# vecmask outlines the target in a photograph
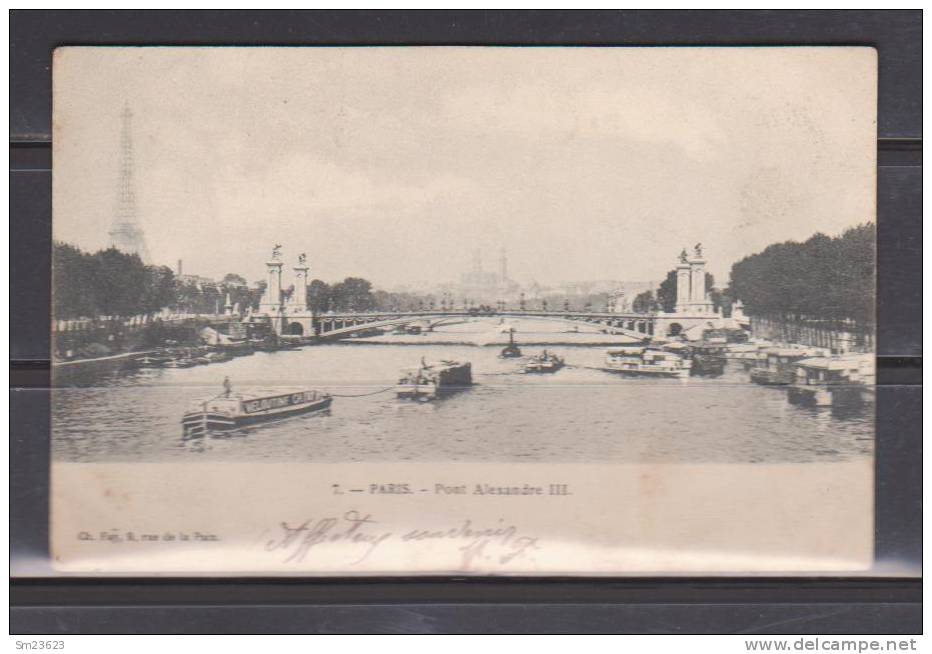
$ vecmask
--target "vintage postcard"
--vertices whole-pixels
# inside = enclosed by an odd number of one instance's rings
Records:
[[[60,574],[205,575],[398,575],[857,574],[873,566],[876,51],[860,47],[664,48],[338,47],[334,48],[64,47],[54,52],[54,110],[51,557]]]

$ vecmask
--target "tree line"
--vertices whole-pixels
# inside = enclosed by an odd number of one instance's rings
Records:
[[[53,314],[59,320],[85,317],[96,318],[101,316],[122,317],[154,313],[169,305],[175,298],[175,278],[171,269],[164,266],[146,266],[136,254],[128,254],[114,248],[105,249],[92,254],[65,243],[54,243],[52,256]]]
[[[430,308],[431,299],[411,293],[393,293],[381,290],[374,290],[371,281],[357,277],[348,277],[341,281],[331,284],[318,279],[311,280],[307,290],[307,305],[315,313],[340,312],[385,311],[403,308],[410,310]]]
[[[245,279],[234,273],[227,274],[219,284],[202,284],[177,278],[170,267],[145,265],[136,254],[126,253],[112,247],[91,254],[69,244],[55,242],[52,251],[53,314],[56,319],[97,318],[103,317],[122,318],[140,315],[152,315],[166,308],[179,312],[209,314],[223,311],[228,296],[232,304],[239,304],[242,309],[257,305],[264,288],[262,284],[257,288],[249,288]]]
[[[850,320],[866,325],[874,324],[875,270],[875,224],[863,223],[833,238],[819,232],[802,243],[791,241],[771,245],[761,252],[744,258],[732,266],[729,294],[742,301],[748,314],[798,320]]]

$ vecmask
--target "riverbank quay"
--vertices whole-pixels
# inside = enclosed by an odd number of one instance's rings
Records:
[[[89,379],[96,379],[103,375],[131,371],[140,368],[163,367],[167,363],[177,360],[195,359],[197,365],[224,362],[233,358],[253,354],[258,351],[269,352],[294,350],[317,342],[312,336],[299,339],[295,338],[283,339],[280,343],[240,342],[214,345],[201,342],[191,343],[174,343],[156,347],[94,357],[84,357],[65,360],[53,360],[51,364],[53,381],[57,385],[67,385]],[[220,353],[223,358],[211,359],[216,353]]]

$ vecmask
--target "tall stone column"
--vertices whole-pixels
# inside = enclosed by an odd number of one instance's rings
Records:
[[[690,259],[691,291],[690,302],[697,305],[706,303],[705,274],[705,260],[697,257]]]
[[[295,288],[292,297],[292,310],[296,313],[303,313],[307,312],[307,296],[308,276],[309,268],[301,257],[299,263],[294,267],[295,277]]]
[[[273,316],[277,316],[281,308],[281,290],[282,262],[273,256],[272,260],[266,262],[268,276],[266,289],[260,304],[260,312],[268,313]]]
[[[676,269],[676,304],[675,309],[676,313],[684,313],[688,311],[688,307],[691,295],[691,287],[690,268],[689,264],[681,260]]]

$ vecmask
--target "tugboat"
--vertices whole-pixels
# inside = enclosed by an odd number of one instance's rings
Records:
[[[533,356],[524,364],[523,369],[525,373],[550,373],[555,372],[565,365],[564,360],[557,355],[544,350],[538,355]]]
[[[874,389],[874,373],[872,357],[868,356],[816,357],[803,359],[795,364],[796,379],[788,388],[788,400],[794,404],[820,407],[845,405],[849,406],[872,401]]]
[[[802,349],[782,348],[769,348],[762,352],[757,366],[750,368],[750,378],[752,382],[763,385],[787,385],[793,383],[796,377],[794,366],[798,361],[813,355],[811,351]]]
[[[444,360],[436,362],[426,362],[422,357],[421,366],[404,370],[396,388],[397,398],[428,401],[472,385],[471,363],[448,360]]]
[[[225,432],[258,423],[283,419],[328,409],[333,401],[329,394],[307,388],[291,388],[257,389],[235,393],[228,378],[224,378],[224,391],[219,395],[194,402],[182,418],[183,435],[185,439],[198,438],[213,432]]]
[[[509,337],[509,344],[502,349],[499,356],[501,358],[517,358],[522,356],[522,352],[515,342],[514,339],[514,328],[510,328],[508,331]]]
[[[691,362],[676,353],[650,347],[628,347],[608,349],[606,356],[606,370],[632,375],[658,377],[686,378],[690,375]]]

